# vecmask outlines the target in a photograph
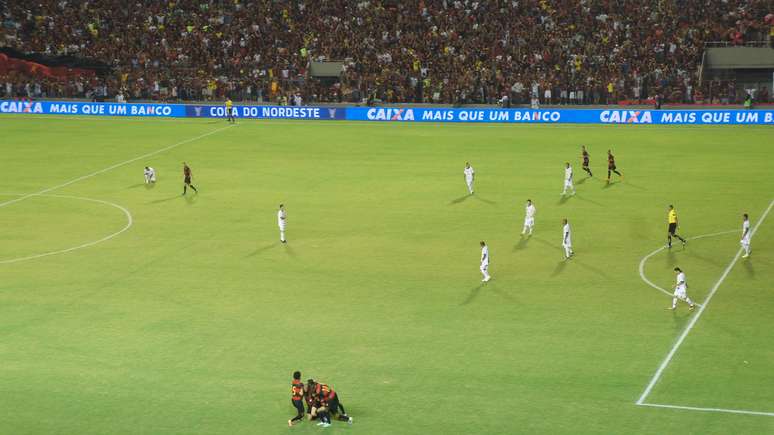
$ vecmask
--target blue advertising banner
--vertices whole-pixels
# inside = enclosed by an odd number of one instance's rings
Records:
[[[288,106],[237,106],[233,106],[235,118],[264,119],[296,119],[329,120],[335,119],[342,120],[346,119],[346,108],[316,107]],[[217,106],[194,106],[186,106],[186,116],[192,117],[225,118],[226,114],[225,106],[221,105]]]
[[[179,104],[160,104],[150,103],[146,104],[124,103],[96,103],[49,101],[16,101],[0,100],[0,113],[17,113],[63,115],[112,116],[134,116],[157,117],[186,117],[186,106]]]
[[[493,109],[459,108],[373,108],[347,108],[347,120],[394,122],[446,122],[469,123],[550,123],[621,124],[765,124],[774,125],[774,110],[649,110],[635,109],[631,110],[583,109]]]
[[[435,108],[406,107],[402,108],[372,107],[339,107],[253,106],[234,106],[236,118],[265,119],[342,120],[388,122],[486,123],[599,124],[717,125],[742,124],[774,125],[774,110],[659,110],[637,109],[541,109]],[[222,105],[142,104],[65,102],[51,101],[18,101],[0,100],[0,113],[52,114],[57,115],[177,117],[226,118],[226,108]]]

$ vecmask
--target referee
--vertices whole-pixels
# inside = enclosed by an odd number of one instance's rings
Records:
[[[681,241],[684,247],[688,241],[676,233],[678,225],[678,217],[673,205],[669,205],[668,216],[668,243],[667,247],[671,249],[672,245],[672,237],[675,237]]]
[[[229,98],[227,98],[225,102],[227,121],[230,123],[235,123],[234,114],[233,101]]]

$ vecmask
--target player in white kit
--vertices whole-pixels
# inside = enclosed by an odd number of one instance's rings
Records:
[[[482,249],[481,251],[480,270],[483,275],[482,282],[488,282],[492,277],[488,274],[488,270],[490,259],[489,254],[488,247],[484,241],[481,241],[480,244]]]
[[[573,183],[573,171],[571,167],[569,162],[566,163],[564,182],[564,186],[563,190],[562,195],[567,195],[568,189],[571,190],[571,195],[575,195],[575,189]]]
[[[534,224],[534,217],[536,212],[536,208],[529,198],[525,207],[525,212],[524,227],[521,233],[522,235],[527,234],[532,235]]]
[[[563,221],[563,236],[562,245],[564,249],[565,253],[565,260],[569,260],[572,255],[574,255],[572,248],[571,235],[571,231],[570,226],[566,217]]]
[[[750,228],[749,217],[746,212],[743,216],[743,225],[742,229],[743,233],[740,242],[745,253],[741,258],[749,258],[751,250],[750,246],[751,232]]]
[[[689,310],[693,310],[695,307],[695,305],[687,295],[687,286],[686,279],[685,275],[679,267],[675,267],[674,270],[676,274],[676,284],[674,292],[674,295],[671,307],[668,309],[672,310],[676,309],[678,299],[683,301],[689,304]]]
[[[464,172],[465,181],[470,194],[474,193],[473,185],[474,181],[475,172],[469,162],[466,162]]]
[[[156,183],[156,174],[154,168],[147,166],[146,166],[144,170],[145,185],[146,184]]]
[[[277,211],[278,224],[280,232],[280,239],[282,243],[286,243],[285,235],[286,223],[286,212],[283,204],[280,203],[278,213]]]

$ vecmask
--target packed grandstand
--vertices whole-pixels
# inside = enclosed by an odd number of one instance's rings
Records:
[[[3,37],[0,44],[8,53],[30,53],[53,58],[67,56],[108,65],[98,73],[54,74],[41,70],[10,67],[14,54],[0,54],[0,98],[57,97],[132,100],[217,100],[226,98],[287,104],[367,101],[460,104],[526,103],[537,97],[541,104],[610,104],[628,100],[640,102],[659,95],[667,102],[740,102],[743,98],[732,82],[698,81],[702,53],[707,41],[743,45],[750,41],[771,41],[774,25],[770,0],[726,1],[711,0],[641,1],[613,0],[504,1],[434,0],[212,1],[99,0],[89,1],[43,0],[32,2],[1,2]],[[343,71],[339,80],[319,80],[308,72],[312,61],[343,61]],[[757,101],[769,101],[768,89],[757,89]]]

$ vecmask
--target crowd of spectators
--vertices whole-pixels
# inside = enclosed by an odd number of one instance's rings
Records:
[[[536,97],[541,103],[604,104],[627,100],[643,100],[656,95],[669,102],[692,102],[699,99],[741,101],[728,83],[707,82],[698,90],[698,70],[705,41],[724,41],[735,45],[774,38],[774,16],[770,15],[771,0],[551,0],[296,0],[38,0],[0,3],[3,36],[0,45],[26,52],[79,56],[109,63],[114,71],[104,77],[57,80],[11,73],[0,77],[0,96],[191,100],[224,99],[273,101],[277,103],[363,101],[457,103],[525,103]],[[338,80],[315,79],[308,72],[311,61],[343,61],[343,73]]]

